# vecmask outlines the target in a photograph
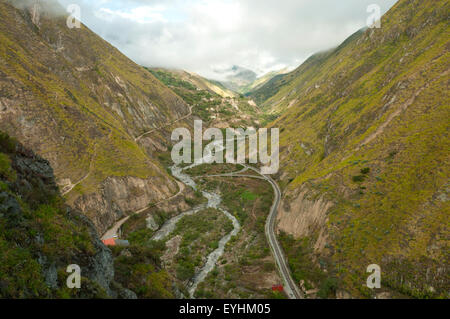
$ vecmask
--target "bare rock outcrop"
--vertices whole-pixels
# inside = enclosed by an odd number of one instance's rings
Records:
[[[135,212],[167,198],[177,191],[177,187],[175,183],[169,183],[164,179],[156,177],[147,179],[143,179],[127,176],[129,177],[109,177],[103,183],[100,191],[87,195],[81,196],[75,201],[74,206],[86,214],[93,222],[97,230],[102,234],[118,220],[128,214]]]
[[[306,186],[304,186],[298,190],[289,191],[283,198],[278,215],[278,229],[290,234],[295,238],[300,238],[313,235],[318,235],[313,248],[317,251],[321,251],[325,246],[327,238],[326,224],[327,222],[327,211],[333,206],[333,202],[327,201],[324,197],[313,198],[308,195],[312,194],[308,190]]]

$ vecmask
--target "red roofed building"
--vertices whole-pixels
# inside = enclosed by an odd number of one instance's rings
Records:
[[[272,290],[275,291],[277,291],[282,292],[284,289],[282,285],[274,285],[273,287],[272,285]]]
[[[115,237],[111,238],[110,238],[102,240],[103,244],[107,246],[129,246],[129,242],[126,240],[121,240]]]
[[[110,238],[102,240],[103,243],[107,246],[115,246],[116,244],[115,238]]]

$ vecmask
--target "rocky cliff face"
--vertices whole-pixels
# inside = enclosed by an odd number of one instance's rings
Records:
[[[303,188],[287,192],[284,197],[283,203],[277,216],[278,222],[278,229],[288,234],[292,234],[297,238],[310,237],[314,237],[312,244],[314,251],[322,251],[325,247],[328,235],[326,225],[328,221],[328,211],[334,204],[325,198],[310,193],[306,187]]]
[[[127,297],[131,298],[136,295],[114,282],[114,269],[111,251],[99,240],[96,230],[90,220],[80,213],[65,205],[59,193],[51,167],[48,162],[0,132],[0,261],[0,298],[69,297],[81,298],[104,297]],[[81,269],[81,289],[70,289],[66,286],[67,274],[66,267],[76,263]]]
[[[176,184],[167,184],[165,179],[159,177],[155,177],[147,179],[141,179],[133,177],[111,177],[102,183],[100,192],[81,196],[74,202],[74,206],[85,213],[91,220],[102,235],[108,229],[108,225],[112,224],[117,220],[121,218],[127,213],[132,213],[159,202],[167,197],[167,194],[172,194],[178,191]]]
[[[448,191],[449,107],[450,99],[448,87],[449,62],[448,19],[449,1],[426,1],[400,0],[382,19],[380,29],[370,29],[356,33],[336,49],[313,57],[295,71],[283,77],[284,84],[278,81],[265,105],[282,115],[271,126],[280,128],[281,184],[286,188],[278,226],[301,241],[307,239],[311,250],[310,256],[335,286],[348,291],[339,295],[374,297],[377,292],[365,288],[367,266],[374,263],[381,266],[384,293],[416,297],[448,297],[448,261]]]
[[[155,78],[151,73],[132,62],[114,48],[85,27],[68,29],[64,13],[46,5],[52,1],[40,1],[35,5],[26,5],[34,1],[22,1],[20,8],[13,7],[17,2],[0,0],[0,128],[16,138],[48,160],[54,169],[57,181],[71,205],[80,208],[93,219],[98,230],[104,230],[119,216],[128,211],[139,209],[155,200],[170,196],[177,186],[157,162],[157,150],[153,147],[143,149],[135,138],[143,133],[167,124],[189,114],[189,107],[175,94]],[[165,136],[153,136],[153,144],[163,149],[169,144]],[[126,205],[121,199],[132,198],[133,192],[143,194]],[[119,194],[121,198],[113,202],[110,196]]]

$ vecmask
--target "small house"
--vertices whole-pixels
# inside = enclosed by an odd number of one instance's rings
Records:
[[[101,241],[107,246],[120,246],[125,247],[130,245],[128,240],[123,240],[116,238],[108,238]]]

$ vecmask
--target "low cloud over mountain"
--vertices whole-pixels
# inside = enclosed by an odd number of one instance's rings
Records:
[[[188,69],[209,77],[214,77],[213,69],[220,67],[224,68],[239,65],[255,71],[260,75],[268,71],[278,70],[287,66],[296,67],[312,53],[326,49],[338,44],[351,34],[365,25],[368,16],[367,9],[372,0],[349,0],[338,4],[333,0],[316,1],[304,0],[286,0],[282,1],[266,0],[248,0],[244,1],[230,0],[164,0],[131,0],[92,1],[82,0],[58,0],[65,5],[76,3],[82,6],[82,21],[137,62],[149,66],[157,66]],[[395,0],[378,0],[383,13],[394,4]]]

